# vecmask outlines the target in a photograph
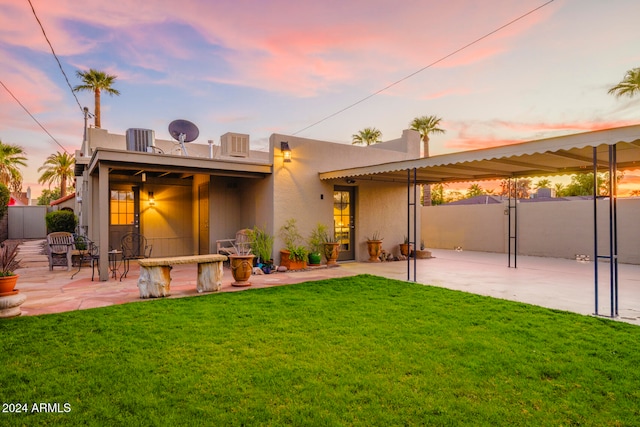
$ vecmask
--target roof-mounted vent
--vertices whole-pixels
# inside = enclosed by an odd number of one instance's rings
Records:
[[[147,129],[129,128],[126,132],[126,146],[127,150],[131,151],[146,152],[152,152],[155,145],[155,134],[153,130]]]
[[[250,145],[249,134],[227,133],[221,136],[221,153],[223,156],[244,157],[249,157]]]

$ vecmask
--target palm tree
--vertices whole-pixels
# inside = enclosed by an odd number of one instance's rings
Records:
[[[446,131],[443,129],[438,127],[440,124],[441,118],[431,115],[433,116],[423,116],[414,118],[410,124],[410,128],[419,132],[423,142],[423,157],[429,157],[429,135],[432,134],[439,133],[444,134]]]
[[[468,188],[466,194],[466,198],[471,198],[477,196],[486,194],[485,190],[477,183],[472,183]]]
[[[67,179],[73,179],[74,173],[75,158],[70,154],[58,152],[49,156],[44,163],[38,170],[38,172],[45,170],[38,180],[39,183],[44,184],[52,184],[60,183],[60,197],[65,197],[67,194]]]
[[[535,189],[544,188],[551,188],[552,184],[550,179],[544,178],[539,180],[538,180],[536,184],[535,185]]]
[[[626,96],[632,97],[638,93],[640,93],[640,68],[634,68],[627,71],[623,80],[615,86],[608,90],[608,94],[612,94],[617,97]]]
[[[410,128],[419,132],[423,143],[423,150],[422,157],[429,157],[429,135],[436,133],[446,133],[444,129],[438,127],[442,119],[434,115],[430,116],[423,116],[414,118],[410,124]],[[429,185],[423,185],[423,206],[431,206],[431,189]]]
[[[8,144],[4,144],[0,140],[0,183],[4,184],[14,192],[20,192],[22,184],[22,174],[19,169],[20,166],[27,167],[24,150],[20,146]]]
[[[382,135],[381,131],[373,127],[369,127],[360,131],[356,134],[352,135],[352,145],[363,144],[367,146],[381,142]]]
[[[95,120],[94,124],[96,128],[101,128],[101,114],[100,106],[101,92],[104,91],[110,95],[120,95],[119,91],[111,87],[117,77],[114,75],[109,75],[104,72],[93,69],[88,70],[90,71],[83,72],[78,70],[76,74],[84,83],[73,88],[73,92],[84,91],[90,91],[94,92],[95,100],[95,110],[94,108]]]

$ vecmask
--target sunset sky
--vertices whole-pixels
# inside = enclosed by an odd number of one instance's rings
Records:
[[[534,0],[407,0],[403,1],[357,0],[294,1],[274,0],[151,0],[139,1],[109,0],[30,0],[72,86],[80,83],[75,71],[93,68],[117,75],[115,87],[122,96],[102,96],[102,128],[121,135],[129,128],[154,128],[157,138],[169,139],[168,124],[178,118],[192,121],[200,128],[199,144],[228,132],[250,133],[253,148],[264,148],[273,132],[350,144],[352,134],[368,126],[378,127],[386,139],[397,139],[415,116],[440,115],[446,134],[432,136],[431,155],[500,145],[558,135],[636,124],[640,116],[640,97],[617,99],[606,92],[632,68],[640,66],[640,0]],[[2,61],[0,95],[0,140],[23,147],[29,158],[22,189],[30,187],[36,196],[40,193],[37,170],[48,155],[62,150],[7,91],[11,92],[70,154],[82,144],[83,114],[65,80],[27,0],[0,0],[0,54]],[[444,60],[446,56],[537,8],[529,15]],[[80,105],[93,110],[93,95],[87,92],[77,94]],[[628,175],[625,186],[640,182],[640,172]],[[403,81],[364,101],[358,102],[399,80]],[[311,126],[355,103],[353,107]]]

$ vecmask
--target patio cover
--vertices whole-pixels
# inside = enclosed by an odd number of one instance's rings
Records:
[[[593,147],[597,147],[598,157],[598,167],[609,168],[609,146],[616,145],[617,153],[617,170],[640,169],[640,125],[630,126],[550,138],[485,149],[467,151],[410,160],[368,166],[322,172],[319,175],[321,180],[348,178],[377,181],[396,182],[407,182],[407,170],[416,169],[416,184],[432,184],[448,182],[476,181],[517,177],[551,176],[593,171]]]

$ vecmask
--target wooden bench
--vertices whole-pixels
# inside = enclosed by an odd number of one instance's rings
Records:
[[[212,292],[219,291],[222,285],[223,271],[223,262],[227,260],[227,256],[216,254],[209,254],[205,255],[200,255],[173,257],[140,259],[136,261],[140,264],[140,273],[138,281],[138,286],[140,293],[140,298],[159,297],[170,296],[170,271],[173,265],[182,264],[198,264],[197,288],[198,293],[205,292]]]

